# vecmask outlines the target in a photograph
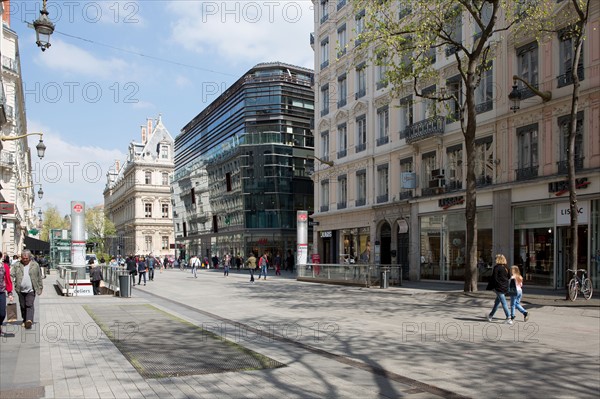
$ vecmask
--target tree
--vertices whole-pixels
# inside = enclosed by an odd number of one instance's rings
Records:
[[[545,0],[545,7],[540,7],[535,13],[531,21],[538,23],[527,25],[529,31],[535,34],[560,33],[562,40],[570,40],[572,50],[570,66],[565,75],[565,79],[572,82],[570,116],[568,125],[567,152],[568,185],[569,189],[570,224],[571,246],[569,250],[569,261],[566,267],[577,271],[578,249],[578,214],[575,166],[576,158],[575,144],[577,133],[577,119],[580,87],[579,66],[583,46],[585,38],[590,8],[590,0],[570,0],[554,6],[555,1]],[[568,285],[569,281],[567,269],[565,271],[565,283],[567,288],[566,299],[569,299]],[[555,17],[560,14],[560,18]]]
[[[42,220],[43,220],[41,232],[41,240],[45,241],[49,241],[50,235],[50,230],[55,229],[67,229],[70,227],[68,222],[61,216],[57,207],[55,206],[49,205],[45,212],[43,212]]]
[[[430,100],[435,103],[453,104],[457,113],[464,139],[466,159],[466,190],[465,194],[466,238],[465,277],[464,292],[477,291],[478,272],[477,267],[477,254],[476,155],[475,137],[477,128],[475,92],[494,55],[496,41],[503,32],[513,29],[533,16],[537,6],[536,1],[492,0],[411,0],[403,1],[381,0],[353,0],[357,14],[365,9],[365,24],[359,38],[360,48],[366,53],[370,52],[375,63],[386,67],[386,77],[395,93],[400,94],[410,85],[415,96]],[[461,85],[457,93],[445,90],[425,91],[422,89],[435,83],[441,73],[435,69],[433,59],[438,51],[444,49],[447,57],[453,57]],[[471,23],[477,35],[475,40],[463,39],[460,27]]]
[[[86,212],[85,219],[86,229],[88,233],[88,241],[96,243],[99,247],[99,252],[106,253],[107,245],[107,239],[116,234],[116,229],[114,223],[107,218],[102,207],[94,207],[88,209]]]

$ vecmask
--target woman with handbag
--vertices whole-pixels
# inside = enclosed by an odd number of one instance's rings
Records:
[[[507,324],[513,324],[510,315],[505,295],[508,293],[509,273],[505,256],[499,253],[496,257],[496,263],[493,269],[487,289],[492,290],[496,293],[496,297],[493,308],[487,316],[487,320],[491,322],[496,311],[501,302],[506,317],[505,322]]]
[[[7,307],[6,296],[8,294],[9,303],[13,303],[13,286],[12,281],[10,277],[10,269],[9,260],[8,256],[2,258],[2,254],[0,251],[0,259],[2,259],[2,264],[0,267],[0,337],[2,334],[2,324],[6,316],[6,311]],[[14,309],[16,315],[16,304],[14,304]]]

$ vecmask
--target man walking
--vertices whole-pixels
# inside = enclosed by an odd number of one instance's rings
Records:
[[[190,264],[192,268],[192,272],[194,276],[194,278],[197,278],[197,270],[199,266],[200,262],[199,258],[195,255],[190,259]]]
[[[153,281],[154,277],[154,270],[156,263],[154,256],[150,255],[147,258],[148,273],[148,277],[149,281]]]
[[[31,259],[32,256],[30,250],[22,250],[20,261],[16,262],[11,271],[11,276],[14,282],[14,289],[18,294],[22,317],[23,321],[23,325],[26,329],[30,329],[33,323],[34,317],[34,307],[35,295],[42,295],[43,285],[42,277],[39,264]]]

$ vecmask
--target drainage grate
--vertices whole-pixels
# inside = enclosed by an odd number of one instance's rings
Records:
[[[207,374],[231,371],[254,370],[282,367],[286,365],[230,341],[225,340],[219,336],[163,311],[151,305],[104,306],[100,305],[85,305],[85,309],[109,338],[144,378],[159,378],[199,374]]]

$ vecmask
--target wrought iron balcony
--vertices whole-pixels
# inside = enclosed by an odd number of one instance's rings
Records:
[[[355,100],[356,100],[365,96],[366,94],[366,89],[362,88],[364,89],[361,89],[357,92],[355,94]]]
[[[445,189],[442,187],[431,187],[429,188],[423,188],[421,191],[422,196],[430,196],[439,194],[443,193]]]
[[[340,99],[337,103],[337,107],[340,108],[341,108],[347,104],[347,100],[344,98],[342,99]]]
[[[569,85],[571,85],[573,82],[571,70],[567,70],[565,74],[559,75],[557,78],[558,81],[557,86],[559,88]],[[578,76],[580,81],[584,79],[584,70],[583,66],[579,66],[577,69],[577,74]]]
[[[388,81],[386,80],[381,80],[376,83],[376,87],[378,90],[384,88],[388,86]]]
[[[383,137],[379,137],[376,142],[377,146],[380,146],[388,143],[389,141],[389,136],[385,136]]]
[[[328,20],[329,18],[329,14],[326,14],[322,16],[320,20],[321,25],[322,24]]]
[[[476,186],[479,187],[487,186],[492,184],[492,177],[488,175],[484,176],[480,176],[476,177]]]
[[[355,206],[357,207],[366,205],[366,198],[362,198],[355,200]]]
[[[361,143],[355,146],[355,151],[356,153],[361,152],[365,150],[366,150],[366,143]]]
[[[410,191],[401,191],[399,194],[399,198],[400,200],[404,200],[411,199],[413,196],[412,190],[408,190]]]
[[[329,107],[325,107],[327,108],[323,108],[321,111],[321,116],[325,116],[325,115],[329,114]]]
[[[320,212],[328,212],[329,210],[329,205],[321,205],[320,208]]]
[[[567,160],[564,160],[557,162],[558,168],[558,174],[567,174],[568,172],[568,162]],[[584,157],[576,157],[574,158],[575,170],[579,171],[583,169],[583,165]]]
[[[329,66],[329,60],[325,60],[327,61],[323,61],[320,66],[320,69],[323,69]]]
[[[475,108],[477,114],[482,113],[489,111],[493,109],[493,99],[492,101],[491,99],[484,102],[477,104]]]
[[[435,116],[413,124],[406,128],[406,142],[409,144],[432,137],[437,137],[443,135],[445,130],[445,116]]]
[[[446,185],[447,192],[448,191],[457,191],[462,189],[462,181],[454,180],[450,180]]]
[[[384,203],[389,201],[389,197],[388,193],[387,193],[377,196],[377,203]]]
[[[341,202],[338,202],[337,205],[337,209],[339,210],[348,208],[347,207],[347,202],[345,201]]]
[[[535,178],[538,176],[538,169],[539,167],[537,165],[535,166],[520,168],[515,170],[516,176],[516,180],[520,181],[523,180],[527,180]]]
[[[346,157],[347,153],[347,149],[342,149],[337,152],[337,157],[338,159]]]

